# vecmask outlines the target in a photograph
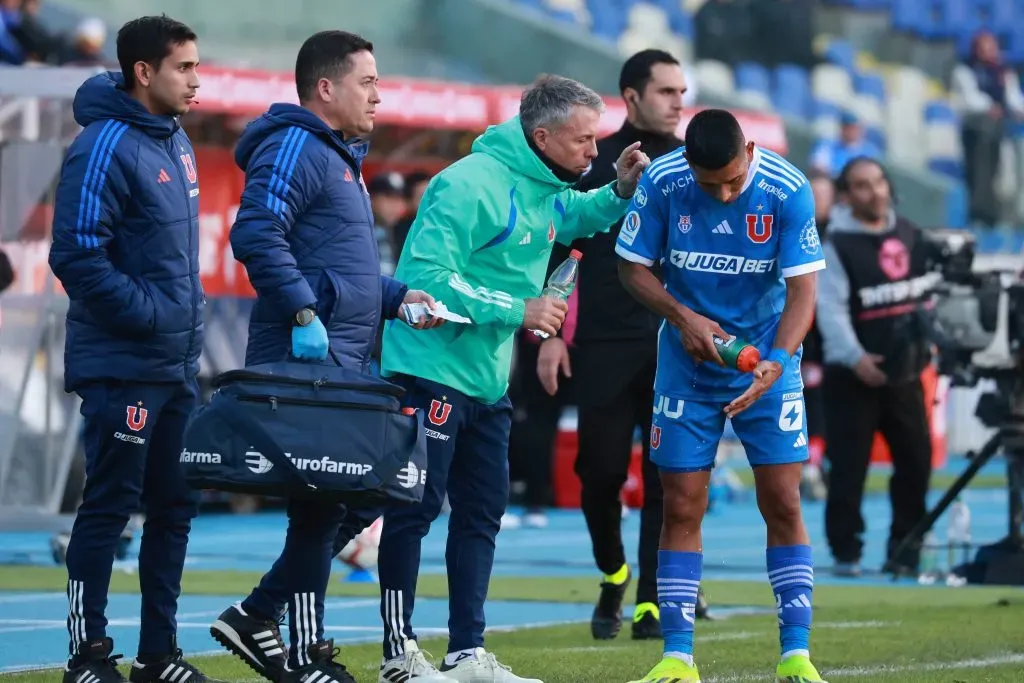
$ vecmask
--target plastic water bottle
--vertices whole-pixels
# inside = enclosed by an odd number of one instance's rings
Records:
[[[575,288],[579,272],[579,265],[583,255],[579,250],[573,249],[568,258],[559,265],[550,275],[546,285],[541,294],[542,297],[546,297],[567,300]],[[549,337],[547,333],[537,330],[533,330],[534,334],[545,339]]]
[[[752,372],[760,361],[760,353],[756,346],[735,337],[725,339],[715,336],[714,340],[719,354],[726,365],[742,372]]]
[[[939,571],[937,540],[934,532],[928,531],[923,538],[920,556],[920,568],[919,583],[923,585],[930,585],[934,584],[938,577]]]
[[[971,540],[971,515],[969,507],[962,499],[957,498],[950,508],[947,529],[947,539],[949,547],[949,559],[951,569],[955,564],[968,561],[968,557]],[[961,549],[962,559],[956,560],[956,548]]]

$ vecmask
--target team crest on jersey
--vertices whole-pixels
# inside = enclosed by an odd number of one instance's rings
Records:
[[[187,177],[190,183],[194,184],[197,183],[197,171],[193,160],[190,154],[185,153],[180,155],[181,160]]]
[[[801,232],[799,241],[802,251],[809,255],[813,255],[818,252],[820,245],[820,238],[816,226],[816,222],[814,218],[810,218],[805,224]]]
[[[638,208],[643,208],[646,206],[648,200],[648,196],[645,189],[642,185],[638,185],[634,193],[633,200]]]
[[[554,242],[556,235],[556,230],[553,221],[550,221],[547,233],[547,238],[549,242]]]
[[[432,399],[428,414],[428,418],[431,424],[437,426],[441,426],[445,424],[449,418],[452,407],[450,403]]]
[[[692,223],[690,215],[680,215],[677,226],[680,231],[684,234],[688,233],[692,228]]]
[[[650,446],[652,450],[656,450],[659,448],[661,439],[661,428],[658,426],[652,426],[650,436]]]
[[[773,232],[774,214],[746,214],[745,219],[746,219],[747,235],[750,240],[756,244],[763,244],[771,239]]]
[[[129,429],[135,432],[144,430],[148,415],[148,410],[142,407],[141,401],[136,405],[127,405],[126,410],[127,416],[126,423]]]

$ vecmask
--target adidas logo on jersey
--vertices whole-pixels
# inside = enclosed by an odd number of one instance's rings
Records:
[[[519,241],[518,245],[527,245],[531,243],[531,237],[532,233],[528,233]]]
[[[798,448],[803,447],[808,445],[808,441],[802,432],[797,438],[793,445],[793,448]]]
[[[727,220],[725,220],[715,226],[712,231],[713,234],[727,234],[731,235],[734,234],[732,229]]]

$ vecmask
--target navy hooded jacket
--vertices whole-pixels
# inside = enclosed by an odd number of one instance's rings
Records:
[[[260,118],[248,124],[236,148],[236,164],[246,172],[245,187],[230,239],[235,258],[243,264],[258,295],[250,319],[246,366],[285,360],[291,351],[291,331],[295,314],[304,307],[313,306],[328,332],[331,349],[343,365],[367,369],[382,317],[394,319],[408,288],[381,273],[370,202],[359,172],[366,144],[347,144],[311,111],[293,104],[275,104]]]
[[[78,90],[73,105],[74,118],[84,129],[70,145],[63,163],[56,193],[49,265],[71,299],[66,321],[65,384],[68,392],[95,380],[128,380],[142,382],[184,382],[196,378],[203,341],[203,310],[205,301],[199,274],[198,241],[199,189],[192,145],[175,117],[153,115],[123,89],[123,76],[111,71],[89,78]]]

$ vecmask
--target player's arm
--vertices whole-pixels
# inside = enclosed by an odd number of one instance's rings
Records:
[[[716,323],[686,307],[670,295],[654,271],[655,265],[663,260],[669,225],[667,200],[646,173],[642,178],[618,237],[615,250],[620,258],[618,269],[620,280],[627,291],[640,302],[680,331],[684,345],[695,359],[722,364],[713,341],[713,335],[728,336]]]
[[[298,267],[287,238],[297,216],[303,213],[311,200],[320,189],[325,171],[325,160],[307,147],[304,132],[298,133],[298,140],[285,136],[269,144],[249,161],[240,206],[229,236],[235,258],[245,266],[249,279],[260,297],[273,303],[284,319],[289,319],[304,308],[316,306],[316,295]],[[298,159],[287,182],[281,179],[288,168],[282,169],[281,158]],[[281,147],[295,141],[291,152],[296,156],[280,155]]]
[[[813,195],[809,183],[805,182],[797,192],[786,201],[780,214],[779,263],[782,275],[786,282],[787,296],[769,359],[779,361],[784,368],[793,354],[798,350],[811,326],[814,317],[817,283],[817,272],[825,268],[826,264],[816,226]]]
[[[123,138],[124,129],[113,126],[111,135],[100,134],[91,145],[81,139],[71,146],[62,168],[55,196],[52,242],[48,259],[51,268],[71,300],[81,302],[98,324],[116,336],[145,336],[153,331],[155,323],[155,304],[142,282],[119,270],[110,257],[130,194],[126,165],[118,151],[118,143],[129,145]],[[104,156],[106,151],[107,165],[96,163],[96,159]]]
[[[413,286],[428,292],[454,312],[467,316],[477,325],[499,325],[517,327],[524,322],[525,302],[504,291],[490,288],[466,276],[470,254],[476,249],[484,248],[493,235],[487,235],[484,226],[493,226],[494,220],[480,195],[480,188],[468,178],[455,171],[438,174],[430,184],[422,200],[416,220],[418,226],[415,240],[407,241],[408,263],[401,268],[405,274],[415,274],[415,282],[409,281]]]

